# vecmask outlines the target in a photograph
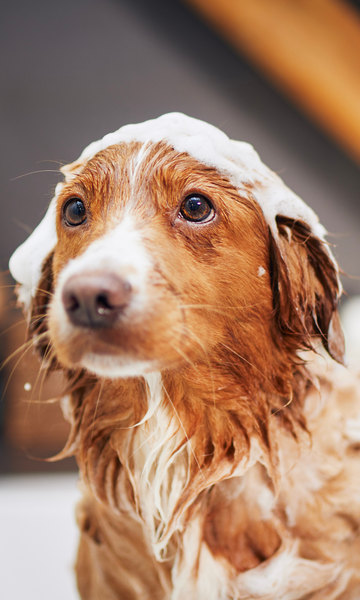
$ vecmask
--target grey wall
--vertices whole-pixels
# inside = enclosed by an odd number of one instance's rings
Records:
[[[314,208],[329,231],[336,235],[329,240],[337,244],[336,253],[343,268],[353,275],[360,275],[360,170],[281,97],[177,0],[17,0],[3,0],[1,10],[0,52],[1,70],[0,120],[1,144],[0,156],[1,208],[0,265],[5,269],[9,255],[39,221],[59,177],[57,173],[40,172],[17,178],[29,172],[58,169],[58,161],[64,163],[74,160],[87,144],[126,123],[142,121],[169,111],[181,111],[213,123],[232,137],[253,143],[264,161],[281,175],[287,183]],[[351,294],[360,293],[360,281],[348,279],[344,285]]]

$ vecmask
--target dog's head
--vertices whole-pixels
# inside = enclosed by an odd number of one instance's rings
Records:
[[[242,360],[244,369],[256,369],[281,388],[279,370],[283,369],[285,355],[295,362],[297,350],[314,347],[319,339],[336,360],[342,361],[343,341],[337,315],[339,288],[338,270],[316,216],[281,180],[264,166],[250,146],[230,140],[217,129],[183,115],[173,114],[140,125],[125,127],[87,148],[77,162],[62,168],[66,182],[59,185],[46,217],[25,244],[16,251],[10,263],[12,273],[22,286],[19,296],[31,312],[30,330],[43,354],[55,355],[61,366],[71,370],[81,367],[101,377],[125,377],[178,369],[183,365],[205,362],[213,355],[220,370],[225,362],[230,370],[228,352]]]

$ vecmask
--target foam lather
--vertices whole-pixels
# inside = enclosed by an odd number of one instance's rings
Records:
[[[169,113],[158,118],[134,125],[127,125],[91,144],[83,151],[77,163],[84,164],[102,150],[114,144],[137,141],[143,143],[164,141],[180,152],[185,152],[206,165],[215,168],[222,174],[229,178],[232,184],[241,192],[247,194],[246,184],[253,184],[252,193],[260,206],[276,240],[277,237],[276,216],[280,214],[295,219],[301,219],[307,223],[316,236],[323,239],[326,232],[313,210],[285,185],[277,175],[264,165],[251,145],[229,139],[227,135],[212,125],[180,113]],[[55,213],[56,201],[63,184],[59,183],[56,188],[54,197],[44,218],[31,235],[12,255],[9,265],[12,276],[22,286],[19,292],[19,298],[25,305],[29,305],[39,283],[42,263],[55,246],[57,242],[55,223]],[[63,169],[66,177],[66,167]]]

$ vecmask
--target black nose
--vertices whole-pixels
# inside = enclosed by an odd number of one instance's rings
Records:
[[[112,326],[120,314],[128,303],[131,296],[131,285],[116,275],[111,273],[95,272],[88,272],[70,277],[63,288],[62,297],[62,301],[69,318],[72,323],[79,326],[97,328],[104,328]]]

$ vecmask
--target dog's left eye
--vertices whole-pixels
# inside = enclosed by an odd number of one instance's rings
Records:
[[[86,219],[86,211],[85,206],[83,202],[80,198],[71,198],[66,204],[63,211],[63,216],[65,221],[67,225],[72,226],[77,226],[83,223]]]
[[[210,202],[203,195],[197,194],[192,194],[185,199],[182,204],[180,208],[180,215],[185,219],[189,221],[196,222],[204,222],[212,220],[215,214],[214,210]]]

